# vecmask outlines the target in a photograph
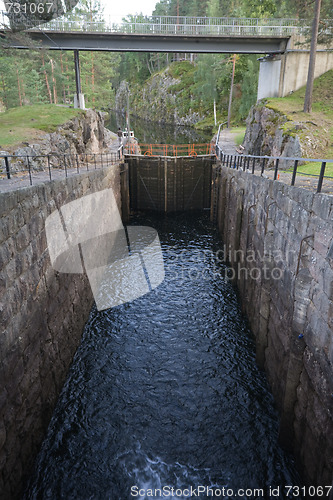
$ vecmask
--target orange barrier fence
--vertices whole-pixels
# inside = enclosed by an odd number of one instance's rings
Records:
[[[197,144],[184,144],[180,145],[162,144],[143,144],[127,144],[125,147],[125,154],[137,155],[154,156],[172,156],[176,157],[181,156],[188,156],[195,157],[199,155],[206,155],[215,154],[214,146],[213,143]]]

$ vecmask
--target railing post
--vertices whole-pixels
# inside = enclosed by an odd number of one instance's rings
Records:
[[[294,186],[295,184],[296,176],[297,174],[298,160],[295,160],[293,170],[292,178],[291,182],[291,186]]]
[[[49,172],[49,176],[50,180],[52,180],[51,171],[50,156],[51,155],[47,155],[48,167]]]
[[[29,156],[27,156],[28,171],[29,173],[30,185],[32,185],[32,179],[31,168],[30,163]]]
[[[253,158],[252,169],[252,174],[256,173],[255,172],[255,158]]]
[[[10,168],[9,163],[8,156],[6,156],[4,157],[6,169],[7,178],[9,179],[11,178],[10,173]]]
[[[275,165],[274,176],[274,180],[277,180],[278,173],[279,159],[276,159]]]
[[[261,173],[261,177],[264,173],[265,165],[266,158],[264,158],[262,164]]]
[[[325,171],[326,166],[326,162],[322,162],[321,166],[321,170],[320,173],[317,187],[317,191],[315,192],[320,193],[321,191],[323,182]]]
[[[65,155],[63,155],[64,162],[65,172],[65,176],[67,179],[67,167]]]

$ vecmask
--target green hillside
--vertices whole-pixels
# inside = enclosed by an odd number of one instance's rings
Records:
[[[285,133],[292,135],[297,133],[305,146],[307,151],[307,157],[318,158],[333,159],[333,69],[315,80],[314,84],[312,112],[309,114],[303,112],[304,99],[305,93],[305,87],[284,98],[271,98],[266,100],[265,105],[287,116],[288,120],[283,126]],[[302,171],[311,174],[319,174],[320,163],[313,163],[302,167]],[[326,175],[333,175],[333,167],[328,164]]]
[[[19,145],[24,141],[31,142],[40,138],[43,133],[55,131],[57,127],[83,111],[54,105],[44,105],[23,106],[10,109],[6,112],[0,113],[0,149],[13,148]]]

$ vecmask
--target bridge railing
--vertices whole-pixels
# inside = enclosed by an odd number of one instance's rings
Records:
[[[256,174],[261,176],[270,178],[275,181],[280,179],[280,175],[283,175],[283,182],[290,180],[290,185],[295,187],[297,176],[302,176],[302,179],[307,176],[313,177],[317,180],[316,185],[316,192],[320,194],[325,179],[332,181],[332,191],[333,189],[333,178],[325,174],[327,163],[333,163],[333,159],[315,159],[288,157],[262,156],[239,154],[225,154],[220,146],[216,143],[215,150],[216,156],[223,166],[239,170],[242,170],[252,174]],[[309,174],[303,173],[299,167],[303,164],[313,162],[321,164],[319,175]],[[280,166],[284,163],[292,164],[292,171],[287,171]]]
[[[209,17],[173,16],[144,16],[130,16],[121,23],[116,23],[112,19],[95,22],[80,19],[74,20],[68,20],[64,17],[52,21],[35,27],[27,21],[26,28],[30,29],[48,31],[75,32],[78,31],[108,33],[141,34],[182,35],[206,35],[247,36],[289,36],[295,33],[301,34],[309,28],[307,21],[287,18],[279,19],[247,18]],[[8,12],[0,12],[0,21],[3,26],[9,26]],[[327,25],[332,26],[329,20]]]

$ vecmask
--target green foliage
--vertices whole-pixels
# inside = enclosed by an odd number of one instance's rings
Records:
[[[255,57],[251,56],[247,58],[247,68],[244,72],[241,87],[241,97],[238,111],[238,115],[241,120],[245,120],[252,105],[256,104],[257,96],[258,77],[259,71],[259,64]]]
[[[274,17],[294,17],[311,20],[313,16],[313,0],[308,1],[300,0],[201,0],[179,0],[179,15],[217,17],[260,17],[265,18]],[[154,15],[177,16],[177,0],[162,0],[155,5]],[[332,0],[322,0],[321,15],[321,19],[333,19],[333,5]]]
[[[220,17],[221,15],[220,4],[219,0],[209,0],[207,6],[206,12],[208,17]]]
[[[288,121],[281,127],[284,135],[294,136],[296,135],[308,142],[308,137],[312,137],[311,141],[316,142],[316,148],[315,153],[311,153],[311,156],[333,158],[333,109],[332,105],[333,99],[333,69],[318,78],[314,82],[313,101],[312,112],[309,114],[303,112],[303,108],[305,91],[305,87],[283,98],[271,98],[267,99],[265,106],[273,110],[281,116],[285,117]]]
[[[178,61],[171,64],[168,69],[168,73],[171,77],[176,78],[186,74],[194,72],[193,71],[193,64],[192,64],[188,61]]]

